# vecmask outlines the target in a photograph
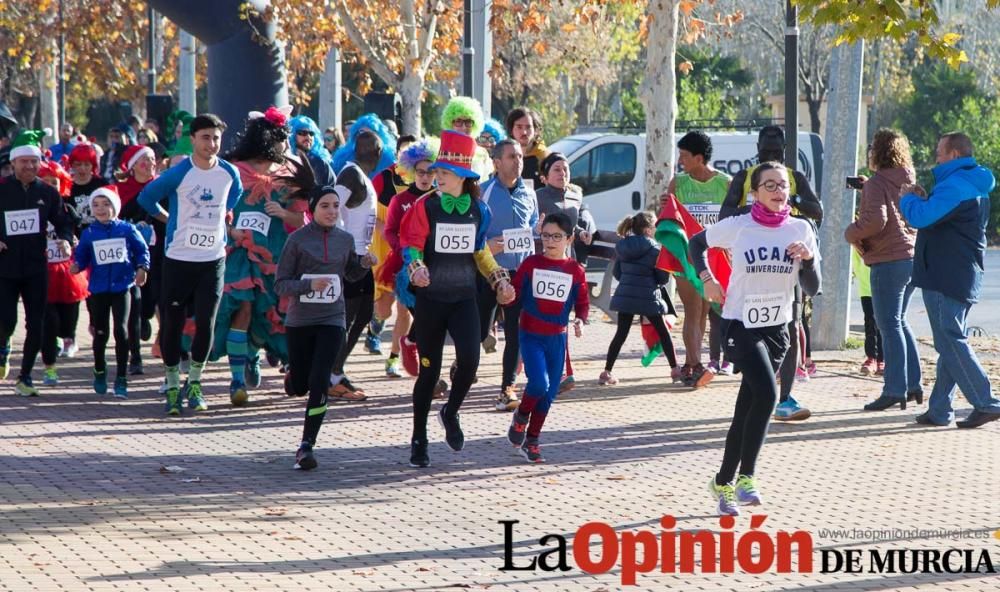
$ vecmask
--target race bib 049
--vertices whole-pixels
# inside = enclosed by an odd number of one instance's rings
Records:
[[[474,224],[455,224],[437,223],[435,226],[435,251],[439,253],[473,253],[475,241],[476,227]]]
[[[209,226],[190,226],[186,228],[184,236],[184,246],[195,250],[206,251],[213,251],[217,249],[219,244],[219,231],[217,227]]]
[[[326,279],[330,280],[330,284],[323,291],[313,290],[305,294],[300,295],[299,301],[303,303],[324,304],[328,304],[336,302],[341,296],[342,290],[342,285],[340,276],[336,275],[320,274],[302,274],[301,280]]]
[[[260,234],[266,237],[268,234],[272,219],[269,215],[259,212],[248,212],[241,212],[237,220],[235,228],[238,230],[249,230]]]
[[[124,238],[114,238],[94,241],[93,245],[95,261],[96,265],[103,265],[115,263],[123,263],[127,261],[126,242]]]
[[[563,272],[540,269],[534,269],[531,280],[533,297],[560,302],[566,302],[569,296],[572,286],[573,279],[571,275]]]
[[[766,327],[786,324],[791,321],[790,297],[784,293],[770,293],[764,294],[749,295],[744,298],[743,315],[743,323],[745,327],[750,328]]]
[[[520,228],[516,229],[507,229],[503,231],[504,253],[534,253],[534,241],[532,235],[531,230],[527,228]]]
[[[11,236],[33,234],[38,233],[40,229],[39,220],[39,211],[36,209],[19,210],[9,211],[4,213],[4,222],[7,235]]]

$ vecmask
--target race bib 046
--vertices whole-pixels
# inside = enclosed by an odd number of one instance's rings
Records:
[[[341,296],[342,290],[342,285],[340,276],[331,274],[302,274],[301,280],[326,279],[330,280],[330,284],[323,290],[313,290],[305,294],[300,295],[299,299],[301,303],[328,304],[336,302]]]
[[[217,249],[219,244],[219,231],[217,227],[207,226],[192,226],[187,227],[184,236],[184,246],[195,250],[204,251],[212,251]]]
[[[561,302],[566,302],[569,296],[572,286],[573,279],[571,275],[563,272],[540,269],[535,269],[532,274],[532,292],[534,297],[537,298]]]
[[[516,229],[507,229],[503,231],[504,253],[534,253],[534,241],[532,235],[531,230],[527,228],[520,228]]]
[[[58,241],[50,239],[47,242],[46,252],[47,258],[50,263],[61,263],[69,260],[70,256],[63,253],[59,247]]]
[[[4,213],[4,222],[7,235],[12,236],[34,234],[40,232],[39,217],[39,211],[36,209],[26,209],[9,211]]]
[[[94,241],[93,245],[95,261],[96,265],[103,265],[117,263],[123,263],[127,261],[126,242],[124,238],[114,238]]]
[[[749,295],[744,298],[743,315],[743,323],[745,327],[750,328],[766,327],[786,324],[791,321],[790,297],[784,293],[770,293],[764,294]]]
[[[435,251],[439,253],[473,253],[475,241],[476,227],[474,224],[455,224],[437,223],[435,226]]]
[[[259,212],[248,212],[241,212],[237,220],[235,228],[238,230],[249,230],[260,234],[266,237],[268,234],[272,219],[269,215]]]

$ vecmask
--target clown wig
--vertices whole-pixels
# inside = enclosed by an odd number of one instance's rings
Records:
[[[291,132],[292,140],[290,144],[292,154],[298,154],[298,149],[294,141],[294,137],[300,129],[307,129],[313,132],[314,141],[309,153],[325,162],[330,162],[332,156],[323,144],[323,137],[316,123],[309,116],[300,115],[289,119],[289,125]]]
[[[482,132],[484,134],[488,134],[493,137],[494,144],[506,139],[507,137],[503,124],[492,118],[485,122]]]
[[[396,145],[395,138],[390,134],[388,129],[377,115],[370,113],[362,116],[351,127],[347,143],[337,149],[333,156],[332,165],[334,172],[338,174],[348,162],[353,161],[355,157],[357,136],[364,130],[370,131],[379,137],[382,142],[382,155],[371,176],[379,173],[395,163]]]
[[[412,182],[415,178],[415,168],[418,163],[422,161],[428,161],[433,163],[437,158],[438,151],[440,144],[440,140],[435,137],[427,137],[409,145],[400,155],[396,170],[405,181]]]
[[[442,114],[442,130],[453,130],[452,124],[455,119],[464,118],[469,119],[473,121],[473,127],[471,131],[471,136],[475,138],[482,132],[484,125],[484,115],[480,103],[475,99],[469,97],[457,96],[450,99],[445,108]]]

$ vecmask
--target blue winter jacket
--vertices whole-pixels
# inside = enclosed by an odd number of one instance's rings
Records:
[[[995,178],[991,171],[979,165],[973,157],[962,157],[941,164],[932,169],[936,184],[926,200],[912,193],[901,197],[900,207],[905,219],[917,230],[912,280],[914,286],[939,292],[951,298],[971,305],[978,300],[984,272],[984,256],[987,243],[985,232],[989,219],[990,207],[989,193],[995,187]]]
[[[491,216],[486,235],[487,240],[502,236],[504,230],[527,228],[533,233],[539,219],[537,200],[535,193],[525,185],[522,179],[518,178],[514,187],[510,190],[495,176],[481,185],[481,201],[489,208]],[[494,255],[497,265],[514,272],[524,260],[533,253],[510,253],[502,252]]]
[[[633,235],[623,239],[616,244],[616,258],[612,274],[619,282],[611,299],[611,309],[617,312],[651,317],[668,313],[667,303],[662,297],[659,287],[669,282],[669,274],[655,267],[659,252],[659,244],[650,237]]]
[[[148,269],[150,264],[149,250],[138,230],[130,223],[115,219],[105,223],[95,221],[84,230],[74,253],[74,259],[80,270],[90,268],[89,287],[90,293],[120,293],[126,291],[134,284],[136,272],[139,268]],[[125,242],[124,262],[99,263],[94,244],[98,241],[122,238]],[[106,257],[117,255],[103,250],[102,255]]]

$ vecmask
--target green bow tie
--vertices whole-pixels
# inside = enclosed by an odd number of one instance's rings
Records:
[[[452,196],[446,193],[442,193],[441,202],[442,208],[446,213],[451,214],[457,209],[459,214],[463,214],[467,213],[471,205],[471,198],[469,194],[464,194],[459,197]]]

